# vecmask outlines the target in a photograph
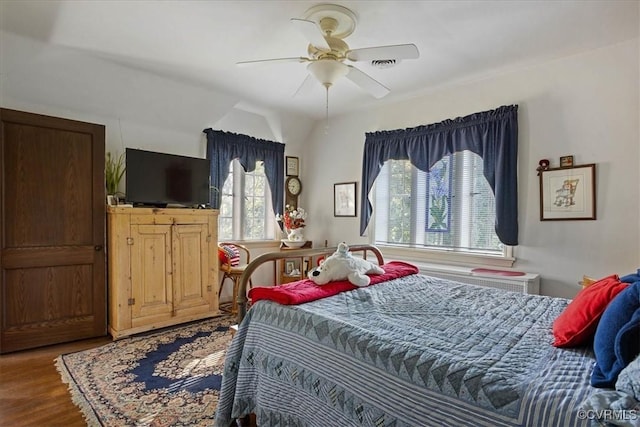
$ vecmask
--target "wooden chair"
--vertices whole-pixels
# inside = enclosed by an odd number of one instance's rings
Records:
[[[232,265],[231,263],[227,263],[220,259],[219,270],[223,273],[219,288],[219,298],[226,280],[230,279],[233,284],[232,304],[231,313],[236,314],[238,310],[238,306],[237,301],[241,275],[251,260],[249,249],[243,245],[237,243],[227,242],[219,242],[218,247],[222,250],[225,246],[235,248],[239,254],[239,260],[237,265]],[[251,280],[249,282],[249,290],[252,286]]]

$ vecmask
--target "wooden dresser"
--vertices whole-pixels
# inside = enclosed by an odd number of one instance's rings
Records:
[[[218,300],[217,223],[218,211],[211,209],[108,207],[108,249],[109,331],[114,339],[149,330],[219,315]]]

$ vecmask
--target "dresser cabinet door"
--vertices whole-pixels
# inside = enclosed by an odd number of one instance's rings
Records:
[[[171,225],[150,225],[132,224],[131,229],[131,235],[133,239],[131,247],[131,294],[132,300],[131,311],[132,327],[136,328],[147,324],[171,318],[173,314],[172,269],[171,246]]]
[[[213,261],[209,260],[208,241],[209,237],[208,224],[173,225],[173,250],[172,254],[173,260],[173,286],[175,311],[177,316],[188,316],[200,313],[207,313],[215,309],[213,298],[214,290],[209,282],[209,263]]]

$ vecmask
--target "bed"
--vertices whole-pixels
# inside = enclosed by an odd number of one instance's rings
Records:
[[[254,303],[247,312],[245,293],[247,280],[259,265],[282,257],[282,253],[261,255],[247,268],[239,294],[239,326],[227,353],[215,425],[227,427],[235,420],[254,413],[258,426],[519,426],[588,426],[588,417],[582,405],[594,392],[588,380],[595,358],[589,346],[563,350],[552,346],[551,324],[570,302],[565,299],[522,294],[464,284],[412,273],[366,287],[340,292],[335,295],[299,304],[286,305],[264,298]],[[350,248],[354,252],[374,255],[386,271],[398,266],[385,262],[379,250],[373,246],[362,245]],[[332,253],[334,249],[288,251],[287,256],[316,256]]]

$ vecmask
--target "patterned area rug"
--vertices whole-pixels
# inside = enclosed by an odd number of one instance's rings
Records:
[[[68,384],[74,403],[79,406],[89,426],[197,426],[212,425],[217,405],[226,350],[231,340],[230,325],[236,323],[234,316],[224,316],[120,340],[97,348],[59,356],[55,362],[64,382]]]

